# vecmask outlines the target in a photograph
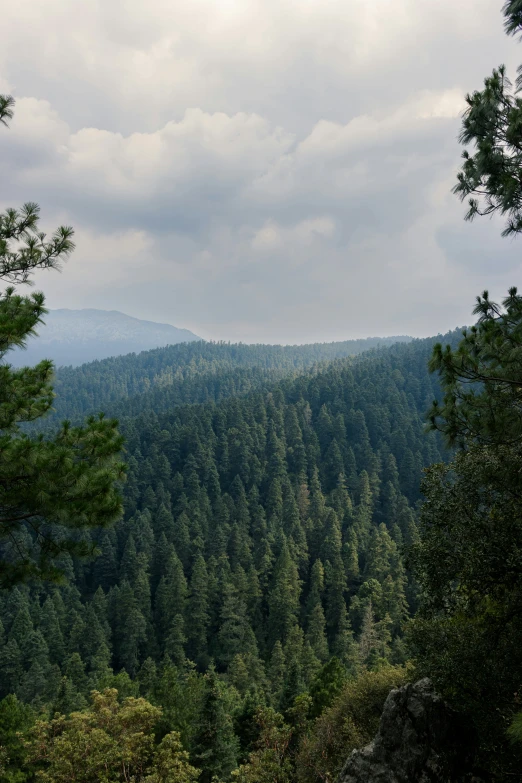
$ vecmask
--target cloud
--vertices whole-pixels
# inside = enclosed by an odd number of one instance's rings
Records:
[[[501,61],[516,63],[516,44],[503,36],[501,15],[496,0],[374,0],[224,0],[218,4],[209,0],[95,0],[88,2],[18,0],[3,16],[5,44],[0,55],[0,86],[18,97],[12,130],[0,133],[0,177],[10,185],[0,195],[4,207],[30,199],[40,201],[47,228],[64,221],[77,227],[78,250],[61,277],[38,276],[52,306],[117,308],[135,315],[186,326],[207,337],[253,340],[298,341],[403,332],[425,334],[465,322],[475,294],[485,287],[495,290],[514,282],[520,269],[516,246],[499,239],[497,224],[483,223],[479,230],[462,222],[463,210],[450,192],[461,155],[456,139],[466,91],[480,86],[483,77]]]

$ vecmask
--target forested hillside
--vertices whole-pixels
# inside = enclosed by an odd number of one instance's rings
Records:
[[[203,342],[184,343],[154,350],[92,362],[77,368],[62,368],[57,371],[55,388],[57,395],[54,405],[55,413],[48,416],[45,422],[60,421],[64,418],[77,419],[88,413],[99,410],[120,416],[151,409],[157,412],[168,411],[175,405],[218,401],[229,396],[244,393],[301,371],[319,362],[357,355],[370,349],[409,341],[408,336],[351,340],[342,342],[296,346],[251,345]]]
[[[213,403],[181,406],[158,414],[151,408],[121,419],[129,468],[124,494],[125,517],[116,527],[93,535],[102,553],[93,561],[59,557],[69,582],[61,586],[18,587],[1,595],[0,696],[15,694],[24,704],[66,712],[86,706],[90,690],[115,685],[123,695],[140,693],[164,708],[163,731],[179,730],[192,760],[208,782],[214,773],[224,780],[254,746],[256,709],[267,706],[286,714],[300,694],[311,694],[310,708],[318,715],[331,700],[337,684],[356,672],[405,663],[404,622],[416,606],[416,591],[406,572],[402,546],[416,538],[415,513],[422,467],[444,457],[438,434],[424,434],[424,412],[437,392],[436,379],[428,373],[427,364],[435,339],[394,346],[282,380],[267,389]],[[218,710],[216,736],[204,739],[205,710]],[[236,347],[204,346],[211,351],[226,350],[231,356]],[[125,357],[129,380],[138,377]],[[133,359],[138,363],[161,353],[153,352]],[[216,743],[215,755],[205,755],[208,744]],[[253,348],[258,364],[265,349]],[[455,343],[458,332],[446,337]]]

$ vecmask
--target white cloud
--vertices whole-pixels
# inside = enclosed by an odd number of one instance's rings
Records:
[[[461,155],[456,140],[465,92],[479,87],[484,76],[501,61],[516,62],[517,43],[504,38],[498,0],[283,0],[147,0],[47,0],[20,0],[3,11],[3,45],[0,55],[0,87],[17,95],[16,115],[9,132],[0,132],[0,171],[3,206],[31,199],[40,201],[47,227],[60,220],[77,226],[78,251],[61,277],[39,276],[53,306],[114,306],[131,314],[186,325],[203,335],[236,339],[304,340],[342,338],[357,334],[437,331],[464,321],[475,294],[483,287],[498,288],[519,269],[516,247],[500,240],[495,224],[463,225],[462,210],[450,192]]]

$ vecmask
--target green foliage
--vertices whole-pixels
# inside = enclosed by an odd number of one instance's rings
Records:
[[[45,311],[43,293],[20,296],[10,284],[0,296],[0,586],[12,585],[28,578],[58,578],[61,572],[56,559],[65,554],[85,555],[93,549],[78,533],[86,528],[107,525],[121,515],[121,499],[114,482],[123,479],[124,469],[118,457],[122,444],[115,421],[91,417],[84,426],[72,427],[65,423],[53,437],[46,439],[28,436],[22,427],[43,416],[50,408],[53,400],[51,363],[45,360],[33,368],[12,369],[5,359],[12,348],[23,346],[42,321]],[[39,230],[39,206],[28,202],[19,210],[9,209],[0,215],[0,279],[11,284],[30,284],[32,272],[43,269],[57,269],[74,249],[72,228],[61,227],[49,238]],[[12,115],[13,99],[0,96],[0,120],[5,124]]]
[[[505,30],[508,35],[513,35],[520,32],[522,28],[522,5],[521,0],[506,0],[503,8],[503,12],[505,19]]]
[[[0,760],[0,783],[22,783],[28,779],[28,775],[23,769],[26,754],[23,742],[22,735],[28,731],[34,722],[35,715],[32,709],[18,700],[15,695],[9,695],[0,702]]]
[[[167,660],[158,673],[146,697],[152,702],[161,707],[162,713],[157,726],[158,735],[162,736],[174,731],[179,734],[184,747],[192,750],[194,743],[194,738],[198,730],[199,719],[206,690],[206,683],[201,675],[196,672],[193,667],[180,671]]]
[[[471,195],[466,219],[471,220],[478,215],[489,215],[496,213],[506,217],[504,237],[522,232],[522,192],[520,175],[522,164],[522,100],[518,94],[522,85],[522,67],[519,67],[516,87],[514,91],[506,73],[506,66],[500,65],[484,83],[484,89],[465,96],[468,106],[464,115],[460,137],[461,143],[475,146],[474,155],[465,150],[463,154],[464,161],[454,191],[462,200]],[[521,34],[522,26],[522,7],[519,0],[507,0],[504,5],[505,29],[509,35]]]
[[[429,415],[431,427],[442,431],[449,443],[465,445],[471,441],[486,444],[515,443],[522,434],[522,415],[519,402],[522,385],[522,298],[513,287],[501,307],[490,300],[487,292],[478,298],[474,313],[479,316],[477,324],[464,332],[463,338],[455,351],[449,344],[444,349],[440,343],[435,346],[430,365],[430,371],[438,371],[444,391],[443,403],[434,402]]]
[[[435,465],[427,473],[423,488],[427,499],[421,514],[420,540],[413,555],[417,577],[423,589],[421,608],[411,630],[413,648],[422,671],[429,673],[437,685],[456,707],[469,715],[477,731],[484,765],[491,765],[491,771],[507,770],[515,763],[512,750],[507,746],[505,734],[518,704],[517,694],[522,680],[520,653],[522,642],[522,573],[520,555],[522,548],[522,508],[520,502],[520,446],[483,446],[471,445],[467,451],[459,453],[451,465]]]
[[[507,733],[510,738],[514,743],[518,743],[522,742],[522,712],[518,712],[514,717],[508,729]]]
[[[4,95],[0,95],[0,123],[7,127],[8,127],[8,120],[12,119],[14,112],[13,107],[15,103],[13,96]]]
[[[198,767],[202,770],[201,777],[202,783],[211,783],[214,777],[222,780],[227,778],[236,765],[239,746],[233,730],[232,718],[226,708],[226,697],[222,686],[218,680],[214,671],[210,670],[205,676],[205,687],[199,719],[193,747],[193,755]]]
[[[50,238],[40,231],[38,225],[40,209],[37,204],[28,201],[20,210],[10,209],[0,215],[0,267],[2,279],[10,283],[21,284],[30,282],[31,274],[38,269],[58,269],[63,261],[69,256],[74,249],[72,238],[74,233],[71,227],[60,226]],[[43,303],[38,294],[30,298],[14,296],[5,312],[21,317],[25,307],[35,306],[35,315],[44,314],[38,309]],[[11,343],[19,346],[25,344],[25,339]],[[11,287],[10,294],[15,293]],[[15,325],[12,332],[16,332]]]
[[[422,590],[420,609],[411,629],[411,643],[421,672],[428,673],[447,698],[466,715],[476,730],[478,761],[491,777],[500,777],[519,769],[522,758],[518,749],[510,746],[505,735],[519,706],[517,695],[521,686],[522,604],[522,506],[520,498],[520,479],[522,418],[520,408],[522,341],[522,298],[511,288],[502,310],[485,296],[477,301],[478,324],[466,333],[456,351],[436,346],[430,368],[440,373],[444,395],[442,404],[432,406],[431,426],[442,431],[449,442],[463,447],[449,465],[436,464],[427,471],[422,488],[426,498],[421,514],[419,535],[412,549],[412,561]]]
[[[403,684],[407,678],[407,671],[400,667],[386,667],[377,672],[366,672],[346,684],[340,694],[329,708],[325,710],[313,725],[309,733],[302,740],[296,760],[296,780],[300,783],[317,783],[336,780],[341,768],[352,750],[363,746],[369,742],[376,733],[383,705],[390,690]]]
[[[321,669],[313,680],[309,691],[312,701],[310,712],[310,718],[316,718],[323,713],[325,709],[331,705],[334,700],[343,689],[347,682],[348,676],[347,671],[337,657],[332,657]]]
[[[182,747],[178,735],[174,732],[164,737],[155,751],[152,766],[152,772],[144,778],[144,783],[191,783],[199,779],[200,774],[198,770],[189,764],[189,759],[188,754]]]
[[[161,714],[160,710],[143,699],[127,698],[121,704],[117,698],[117,691],[108,689],[102,693],[92,692],[92,707],[88,711],[72,713],[69,717],[59,715],[49,721],[37,720],[27,744],[29,761],[37,766],[36,779],[48,783],[69,783],[73,780],[79,783],[113,783],[131,780],[144,783],[188,783],[197,779],[199,773],[188,763],[188,755],[182,749],[177,734],[167,734],[156,748],[153,730]]]
[[[233,774],[233,780],[239,783],[290,783],[294,780],[293,773],[293,767],[289,753],[289,748],[292,735],[292,728],[284,722],[283,717],[271,708],[260,709],[257,715],[257,721],[259,728],[259,737],[256,749],[251,754],[247,763],[239,767]]]
[[[504,237],[522,232],[522,194],[520,184],[520,172],[522,165],[521,149],[522,133],[521,129],[522,101],[512,89],[512,85],[506,74],[505,66],[501,65],[485,81],[484,89],[465,96],[468,107],[464,116],[460,138],[461,143],[475,146],[474,155],[465,150],[463,154],[464,161],[454,191],[462,200],[470,196],[466,220],[473,220],[476,216],[490,215],[496,212],[506,217]]]

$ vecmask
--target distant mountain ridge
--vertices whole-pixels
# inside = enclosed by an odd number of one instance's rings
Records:
[[[50,311],[45,317],[45,323],[38,328],[38,336],[29,340],[26,350],[18,350],[9,355],[9,362],[15,366],[32,365],[45,358],[52,359],[57,366],[77,366],[88,362],[180,343],[200,341],[200,337],[188,330],[167,324],[138,319],[115,310],[84,309],[78,310],[59,309]]]
[[[410,342],[412,337],[398,336],[347,340],[342,342],[287,346],[204,341],[185,343],[94,361],[78,367],[60,367],[56,373],[54,411],[41,422],[44,429],[64,419],[79,421],[87,414],[103,410],[107,415],[126,416],[146,411],[164,412],[183,404],[216,403],[230,396],[243,396],[253,391],[267,388],[283,378],[292,377],[311,371],[324,363],[338,361],[370,351],[388,350],[396,343]]]

